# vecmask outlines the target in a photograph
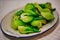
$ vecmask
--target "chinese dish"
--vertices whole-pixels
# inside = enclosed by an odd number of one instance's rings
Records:
[[[50,2],[46,2],[48,3],[41,3],[43,4],[35,3],[27,3],[23,9],[21,10],[19,10],[15,13],[14,14],[12,19],[11,24],[12,29],[19,31],[19,33],[24,34],[36,33],[42,31],[40,30],[43,26],[44,25],[45,25],[54,20],[54,18],[55,18],[53,13],[55,10],[55,8],[52,8],[52,6]]]

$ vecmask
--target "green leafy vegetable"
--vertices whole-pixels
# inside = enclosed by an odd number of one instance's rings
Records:
[[[25,11],[22,10],[20,10],[16,12],[16,15],[19,16]]]
[[[18,29],[20,33],[24,34],[33,33],[34,32],[32,28],[28,26],[18,26]]]
[[[13,29],[20,31],[18,32],[22,34],[27,34],[39,32],[42,31],[40,29],[44,27],[42,26],[48,23],[51,21],[53,21],[55,17],[54,16],[53,12],[55,11],[55,8],[52,8],[52,6],[50,2],[45,3],[41,4],[37,3],[27,3],[23,10],[20,10],[16,12],[13,16],[11,24]],[[48,21],[49,21],[49,22],[48,22]]]
[[[18,26],[23,25],[25,25],[24,22],[23,22],[17,18],[19,18],[19,16],[14,16],[11,24],[12,24],[12,28],[16,30],[17,28],[18,30]]]
[[[23,34],[27,34],[35,32],[39,32],[39,29],[34,28],[30,26],[18,26],[18,28],[19,32]]]
[[[44,9],[47,8],[49,9],[52,9],[52,6],[50,2],[46,2],[48,3],[40,4],[38,5]]]
[[[46,12],[42,11],[41,14],[45,19],[49,20],[53,20],[54,18],[54,16],[50,13],[52,12]]]
[[[42,22],[39,20],[33,20],[31,24],[32,26],[40,28],[42,27]]]
[[[27,23],[33,20],[33,16],[26,16],[30,14],[28,13],[23,13],[22,15],[21,13],[21,18],[20,18],[23,22]]]
[[[45,5],[45,8],[52,9],[51,3],[47,2]]]
[[[30,10],[35,8],[36,7],[32,4],[34,3],[30,3],[26,4],[26,5],[24,9],[26,10],[26,9]]]

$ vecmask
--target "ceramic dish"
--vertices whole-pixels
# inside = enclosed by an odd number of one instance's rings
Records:
[[[54,27],[54,26],[56,23],[58,19],[58,13],[56,11],[53,13],[55,18],[53,21],[45,25],[41,28],[41,32],[29,34],[21,34],[17,31],[13,30],[11,27],[11,23],[12,15],[17,11],[24,8],[21,7],[19,8],[14,10],[10,12],[2,19],[1,24],[1,28],[4,33],[10,36],[17,37],[28,37],[36,35],[43,33],[47,31],[53,27]]]

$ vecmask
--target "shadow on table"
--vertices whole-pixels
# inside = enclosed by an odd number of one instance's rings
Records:
[[[32,37],[24,38],[16,38],[9,36],[5,34],[3,35],[6,37],[11,40],[36,40],[44,37],[48,35],[53,32],[56,28],[59,22],[59,19],[56,24],[55,23],[54,27],[50,28],[50,29],[43,33]]]

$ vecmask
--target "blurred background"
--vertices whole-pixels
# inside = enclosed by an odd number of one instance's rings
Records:
[[[23,7],[26,3],[33,2],[43,3],[50,2],[52,3],[53,8],[56,8],[56,10],[59,14],[59,19],[60,17],[60,0],[0,0],[0,23],[2,19],[2,18],[11,11],[20,7]],[[59,28],[60,30],[60,25],[57,25],[56,29],[51,33],[50,34],[46,36],[41,38],[36,38],[38,39],[34,38],[36,39],[30,39],[33,40],[60,40],[60,33]],[[2,34],[1,29],[0,32],[0,40],[12,40],[6,37]],[[60,21],[59,20],[59,22],[60,22]]]

